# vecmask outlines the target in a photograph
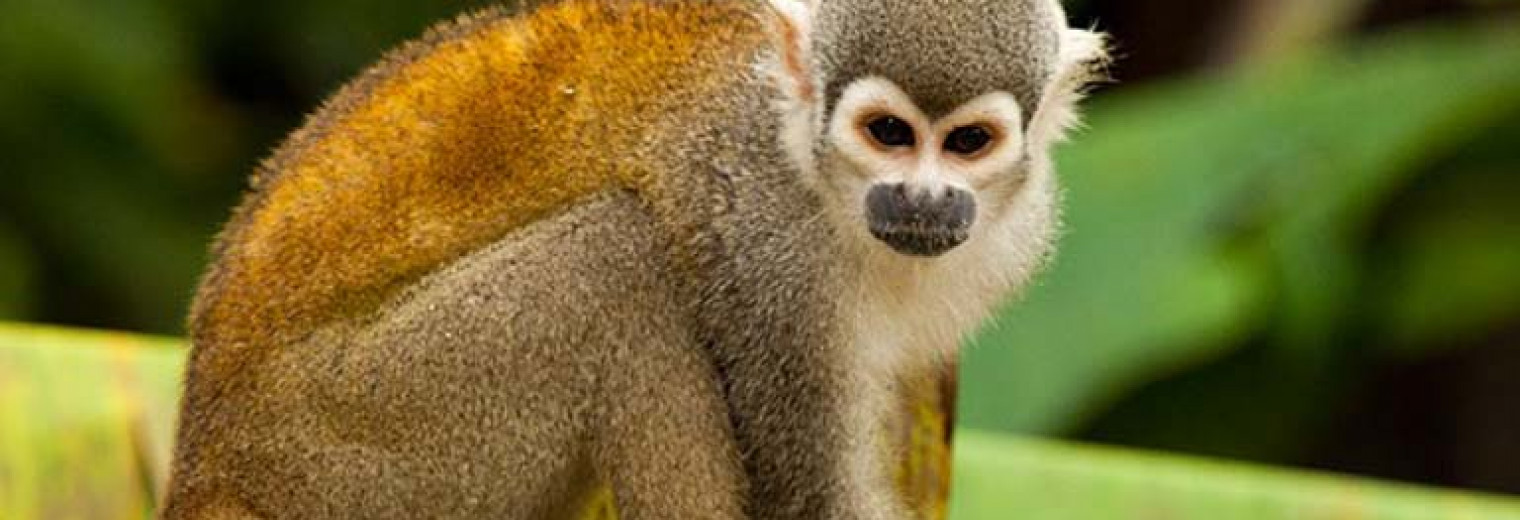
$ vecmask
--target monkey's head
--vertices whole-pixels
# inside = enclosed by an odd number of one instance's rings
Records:
[[[1069,28],[1057,0],[774,0],[778,46],[777,75],[785,95],[783,140],[788,152],[848,229],[906,256],[939,257],[972,240],[1031,239],[1044,249],[1055,219],[1054,188],[1048,150],[1075,120],[1073,108],[1082,87],[1100,73],[1107,57],[1101,35]],[[1043,236],[1000,237],[1019,232]],[[1019,219],[1040,221],[1020,228]]]

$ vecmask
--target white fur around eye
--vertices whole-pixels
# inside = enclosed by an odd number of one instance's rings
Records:
[[[932,137],[931,128],[926,117],[903,91],[890,81],[877,77],[870,77],[852,83],[842,93],[829,122],[828,137],[840,153],[858,168],[879,180],[888,181],[900,181],[910,178],[913,168],[917,165],[916,152],[938,144]],[[885,150],[869,141],[870,137],[860,126],[865,117],[874,115],[897,117],[913,127],[916,142],[915,153],[905,154],[900,151]]]
[[[934,128],[936,149],[945,159],[944,163],[962,177],[972,182],[1004,174],[1018,165],[1026,153],[1023,110],[1015,97],[1007,92],[991,92],[969,101],[936,123]],[[940,150],[943,139],[957,128],[976,125],[987,126],[994,130],[996,137],[985,154],[975,158],[962,160],[952,153]]]

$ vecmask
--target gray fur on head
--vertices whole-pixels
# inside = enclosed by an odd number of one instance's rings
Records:
[[[844,88],[857,79],[878,75],[901,86],[930,117],[941,116],[968,100],[991,91],[1002,90],[1015,95],[1026,114],[1033,114],[1055,70],[1064,20],[1060,5],[1053,0],[854,0],[847,2],[818,0],[814,29],[814,63],[824,87],[825,108],[831,111]]]

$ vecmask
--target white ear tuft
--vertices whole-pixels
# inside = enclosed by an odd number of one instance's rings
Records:
[[[812,22],[815,0],[768,0],[773,12],[770,23],[778,54],[777,79],[784,92],[796,102],[811,106],[817,95],[816,79],[811,68]]]
[[[1048,86],[1030,126],[1030,145],[1045,147],[1064,139],[1067,131],[1079,125],[1080,118],[1076,105],[1085,95],[1084,87],[1093,82],[1107,79],[1107,67],[1111,61],[1108,38],[1105,34],[1081,29],[1067,29],[1062,36],[1056,75]]]

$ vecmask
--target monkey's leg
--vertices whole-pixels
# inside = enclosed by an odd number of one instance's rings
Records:
[[[592,471],[562,491],[574,495],[583,484],[610,483],[621,519],[740,519],[743,478],[716,373],[690,324],[691,299],[678,297],[680,273],[668,260],[661,231],[637,200],[611,193],[525,229],[435,275],[394,313],[395,327],[383,326],[386,347],[431,344],[430,352],[455,352],[418,357],[399,347],[379,359],[413,359],[396,370],[418,383],[383,403],[417,398],[460,384],[462,393],[426,399],[419,413],[430,416],[411,429],[437,428],[429,438],[459,438],[430,452],[458,449],[476,453],[475,465],[503,465],[484,500],[513,505],[542,501],[544,493],[558,494],[553,461],[585,461]],[[565,518],[552,508],[531,507],[533,513],[498,515],[493,518]],[[496,420],[456,424],[454,417],[498,416]],[[462,406],[476,400],[483,406]]]
[[[703,349],[681,328],[661,327],[647,335],[634,338],[616,352],[611,366],[627,368],[610,370],[604,399],[608,401],[595,460],[603,479],[611,484],[619,514],[625,520],[677,518],[690,519],[743,519],[742,504],[744,477],[715,370]]]

